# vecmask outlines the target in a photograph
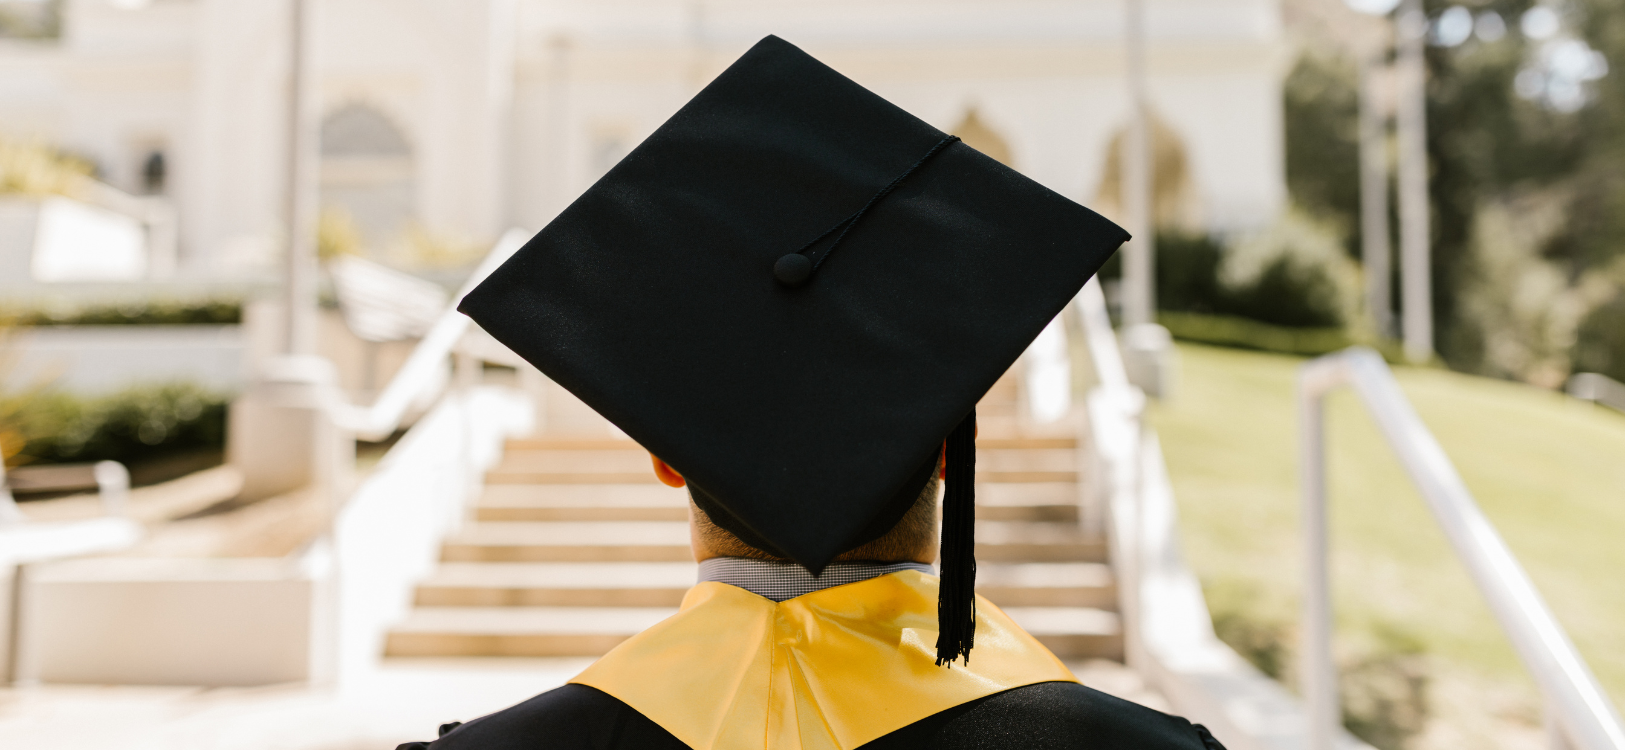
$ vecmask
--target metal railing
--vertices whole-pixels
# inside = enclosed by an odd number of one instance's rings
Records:
[[[1625,412],[1625,384],[1603,374],[1586,372],[1573,374],[1567,385],[1567,392],[1573,397],[1610,407],[1618,411]]]
[[[1301,438],[1303,526],[1307,557],[1301,669],[1309,717],[1311,750],[1331,750],[1340,720],[1337,677],[1331,653],[1332,615],[1327,552],[1324,398],[1339,387],[1352,387],[1403,465],[1537,685],[1548,710],[1552,747],[1582,750],[1625,750],[1625,729],[1616,710],[1514,556],[1482,512],[1436,439],[1416,414],[1379,354],[1358,346],[1313,360],[1302,366],[1298,381]]]
[[[446,308],[415,347],[409,357],[370,406],[363,407],[347,404],[334,405],[333,413],[336,423],[365,439],[376,440],[385,438],[398,428],[411,405],[424,391],[443,381],[443,362],[457,350],[473,323],[471,319],[457,311],[456,307],[464,297],[508,259],[529,239],[529,233],[514,228],[504,234],[472,273]]]
[[[129,473],[123,465],[112,461],[103,461],[84,468],[97,487],[104,513],[103,518],[62,522],[31,522],[17,507],[9,486],[4,466],[0,461],[0,574],[9,578],[5,600],[0,602],[0,671],[0,685],[26,680],[31,673],[24,661],[27,653],[23,615],[29,564],[125,549],[139,541],[143,533],[141,525],[125,516],[129,487]]]

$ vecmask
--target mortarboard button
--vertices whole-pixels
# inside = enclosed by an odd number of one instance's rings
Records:
[[[805,283],[812,273],[812,262],[804,255],[797,253],[791,253],[780,257],[774,264],[774,276],[781,285],[792,288],[798,287]]]

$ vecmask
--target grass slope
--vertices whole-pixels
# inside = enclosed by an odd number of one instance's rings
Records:
[[[1531,387],[1432,369],[1396,368],[1401,386],[1618,705],[1625,704],[1625,416]],[[1161,437],[1180,509],[1183,539],[1189,561],[1204,582],[1216,617],[1238,615],[1296,622],[1301,570],[1294,377],[1303,358],[1181,344],[1181,379],[1175,399],[1154,407],[1150,416]],[[1444,673],[1508,684],[1527,696],[1530,684],[1496,623],[1399,465],[1351,393],[1334,395],[1328,408],[1333,570],[1339,638],[1345,644],[1398,632],[1420,644]]]

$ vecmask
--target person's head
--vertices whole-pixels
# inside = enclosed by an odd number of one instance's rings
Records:
[[[892,529],[880,537],[837,555],[836,561],[914,562],[930,564],[936,559],[938,548],[937,521],[937,501],[941,482],[940,471],[932,474],[912,505]],[[716,557],[739,557],[767,560],[783,559],[747,544],[732,533],[715,524],[691,499],[689,505],[691,543],[696,562]],[[658,458],[651,455],[656,475],[662,483],[672,487],[685,487],[686,479]]]

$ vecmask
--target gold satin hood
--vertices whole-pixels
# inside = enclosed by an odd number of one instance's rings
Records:
[[[737,587],[715,582],[700,583],[687,593],[679,613],[624,642],[571,681],[612,694],[696,750],[850,750],[943,710],[1009,689],[1042,682],[1077,681],[1068,668],[990,602],[978,595],[976,641],[968,663],[935,666],[938,578],[915,571],[902,571],[855,583],[829,588],[777,603]]]

